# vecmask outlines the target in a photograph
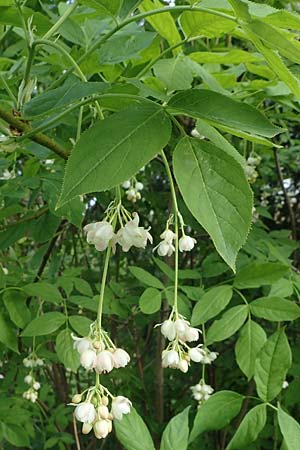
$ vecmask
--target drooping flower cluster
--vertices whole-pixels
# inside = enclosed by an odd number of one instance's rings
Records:
[[[43,359],[39,358],[33,354],[23,359],[23,363],[26,368],[30,368],[41,367],[45,364],[44,363]]]
[[[153,250],[157,250],[158,255],[163,257],[166,256],[170,257],[174,253],[175,249],[174,241],[176,238],[176,233],[169,229],[169,220],[167,224],[166,228],[162,234],[160,235],[161,241]],[[182,223],[182,235],[179,241],[179,249],[181,252],[190,251],[193,249],[197,241],[193,238],[185,234],[184,229]]]
[[[126,351],[121,348],[117,348],[103,329],[99,332],[92,326],[90,335],[83,338],[79,338],[73,335],[74,343],[74,347],[78,352],[80,356],[80,363],[87,371],[94,370],[98,374],[110,372],[113,368],[118,368],[125,367],[130,360],[130,357]]]
[[[187,372],[191,361],[200,362],[194,356],[194,354],[199,348],[192,348],[187,345],[187,342],[194,342],[199,340],[200,331],[193,327],[191,327],[189,322],[184,317],[174,314],[174,311],[172,311],[170,318],[161,324],[161,332],[170,342],[167,347],[162,353],[162,365],[164,368],[168,367],[180,370],[185,373]]]
[[[134,179],[135,180],[129,180],[125,181],[122,185],[123,188],[126,189],[126,193],[127,199],[133,203],[141,199],[141,195],[140,191],[142,191],[144,187],[143,183],[139,182]]]
[[[204,380],[200,380],[200,382],[190,388],[192,390],[192,394],[193,398],[199,402],[199,406],[209,399],[209,398],[214,391],[214,390],[211,386],[206,384]]]
[[[24,377],[24,382],[29,385],[29,388],[23,394],[23,398],[24,398],[31,401],[33,403],[35,403],[38,397],[38,390],[39,390],[41,386],[39,382],[35,380],[35,379],[31,373]]]
[[[257,172],[256,168],[260,163],[261,162],[261,158],[259,156],[252,154],[247,158],[245,169],[245,172],[248,179],[249,183],[255,183],[256,180],[258,176],[258,172]]]
[[[113,214],[107,214],[111,217],[106,217],[103,221],[91,223],[85,226],[84,230],[87,234],[87,240],[89,244],[93,244],[98,251],[105,251],[111,243],[113,250],[115,250],[116,244],[119,244],[124,252],[128,252],[132,246],[145,249],[148,241],[152,244],[153,240],[149,230],[150,228],[146,229],[143,227],[139,226],[139,216],[135,211],[132,215],[133,219],[122,205],[118,205],[114,210]],[[121,227],[115,234],[112,223],[116,215],[118,216]]]
[[[82,434],[87,434],[93,429],[96,438],[101,439],[106,438],[108,434],[112,431],[112,423],[114,419],[121,420],[123,416],[129,413],[132,405],[131,401],[127,398],[123,396],[114,397],[105,387],[100,384],[89,389],[81,394],[74,395],[71,404],[75,406],[74,414],[77,420],[83,423],[82,430]],[[109,404],[111,400],[111,407],[109,411]],[[87,395],[84,401],[83,400],[85,394]]]
[[[192,348],[190,351],[190,356],[191,360],[195,362],[199,362],[203,364],[211,364],[217,358],[218,354],[219,353],[213,352],[211,352],[207,347],[203,347],[201,344],[196,347]]]

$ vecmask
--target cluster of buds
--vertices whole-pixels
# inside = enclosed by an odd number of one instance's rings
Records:
[[[199,383],[194,386],[191,387],[192,393],[193,398],[199,402],[199,406],[209,399],[209,398],[214,391],[214,390],[211,386],[206,384],[204,380],[202,378]]]
[[[211,352],[207,347],[203,347],[201,344],[196,347],[190,349],[190,356],[191,360],[195,362],[199,362],[203,364],[211,364],[217,358],[218,354],[217,352]]]
[[[167,347],[162,353],[162,365],[164,368],[168,367],[180,370],[185,373],[188,371],[189,365],[191,360],[195,362],[200,362],[198,354],[199,347],[190,348],[186,343],[198,341],[200,332],[198,329],[191,327],[189,322],[181,316],[176,315],[173,310],[169,319],[161,323],[161,332],[170,342]]]
[[[41,386],[39,382],[35,380],[35,379],[31,373],[27,375],[26,375],[24,379],[24,382],[29,385],[29,388],[23,394],[23,398],[32,402],[33,403],[35,403],[38,397],[38,390],[39,390]]]
[[[125,181],[122,185],[123,188],[126,189],[126,193],[127,199],[133,203],[141,199],[141,195],[140,191],[144,189],[143,183],[139,182],[134,179],[135,180],[129,180]]]
[[[256,171],[256,167],[260,164],[261,160],[262,159],[258,156],[253,154],[251,154],[248,158],[246,162],[245,171],[246,175],[248,179],[249,183],[255,183],[256,180],[258,176],[258,172]]]
[[[158,255],[163,257],[166,256],[170,257],[175,251],[174,241],[176,238],[176,233],[169,229],[169,225],[172,218],[170,218],[167,222],[166,228],[165,228],[164,232],[160,235],[161,241],[153,250],[157,250]],[[193,238],[185,234],[184,230],[184,226],[181,215],[179,215],[180,221],[181,219],[181,224],[182,236],[180,237],[178,245],[181,252],[190,251],[193,249],[197,241]]]
[[[43,359],[37,357],[37,356],[33,354],[23,359],[23,363],[26,368],[32,368],[41,367],[45,364],[44,363]]]
[[[74,343],[74,347],[80,355],[80,363],[87,371],[93,370],[97,373],[108,373],[114,368],[118,368],[125,367],[130,360],[130,357],[126,351],[121,348],[117,348],[104,330],[96,331],[92,326],[90,335],[88,337],[80,338],[73,335]]]
[[[74,394],[71,405],[76,406],[74,413],[77,420],[83,423],[82,430],[82,434],[87,434],[93,430],[96,438],[99,439],[104,439],[112,430],[113,419],[122,420],[123,415],[129,414],[132,403],[126,397],[120,396],[114,397],[102,384],[88,389],[81,394]],[[86,392],[86,397],[84,401],[83,400]],[[109,405],[111,402],[110,408],[109,410]]]
[[[150,228],[146,229],[139,226],[139,216],[135,211],[131,217],[129,213],[120,203],[117,205],[113,204],[108,210],[105,218],[103,221],[91,223],[85,226],[84,230],[87,234],[87,241],[89,244],[93,244],[98,251],[105,251],[111,243],[114,252],[115,250],[116,244],[119,244],[124,252],[128,252],[132,246],[145,249],[148,241],[152,244],[153,240],[149,232]],[[116,217],[118,218],[120,223],[121,228],[115,234],[113,223]]]

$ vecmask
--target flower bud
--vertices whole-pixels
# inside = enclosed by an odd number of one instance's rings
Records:
[[[108,406],[100,405],[98,408],[98,413],[102,419],[108,419],[109,415],[109,411],[107,407]]]
[[[176,331],[175,324],[171,319],[170,321],[169,319],[164,321],[161,327],[161,332],[169,341],[173,341],[174,340],[176,336]]]
[[[41,386],[39,382],[35,381],[33,384],[33,389],[38,390],[39,390]]]
[[[123,188],[125,189],[129,189],[131,185],[131,184],[130,180],[126,180],[122,185]]]
[[[100,350],[104,350],[104,346],[101,341],[98,340],[94,342],[93,345],[95,349]]]
[[[30,401],[33,403],[35,403],[38,397],[38,394],[34,391],[33,390],[30,394]]]
[[[31,375],[27,375],[26,377],[25,375],[24,381],[25,383],[31,385],[33,383],[34,379]]]
[[[109,398],[107,396],[103,396],[102,399],[102,403],[104,406],[108,406],[109,402]]]
[[[139,191],[143,190],[144,186],[143,183],[139,182],[138,181],[135,185],[135,189],[138,191]]]
[[[97,371],[100,373],[107,373],[111,371],[113,369],[114,365],[114,361],[111,352],[104,350],[97,355],[96,366]]]
[[[82,396],[81,394],[75,394],[72,398],[72,403],[76,403],[76,404],[81,402]]]
[[[183,235],[179,240],[179,250],[182,252],[187,251],[191,251],[194,247],[194,246],[197,241],[193,238],[189,236]]]
[[[82,433],[85,434],[87,434],[92,430],[93,426],[92,424],[86,422],[84,423],[83,424],[82,429]]]
[[[126,351],[120,348],[117,348],[112,354],[113,357],[114,367],[117,368],[125,367],[128,363],[130,361],[130,357]]]
[[[183,373],[186,373],[187,372],[189,367],[188,364],[187,360],[183,359],[182,358],[179,362],[178,367]]]
[[[96,438],[100,439],[104,438],[108,435],[109,431],[109,428],[108,421],[104,420],[97,420],[94,425],[93,427],[95,434]]]
[[[81,354],[80,359],[80,363],[86,370],[90,370],[94,368],[96,364],[97,356],[96,352],[92,350],[86,350],[82,353]]]

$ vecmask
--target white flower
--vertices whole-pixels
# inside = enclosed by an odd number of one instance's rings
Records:
[[[102,404],[98,407],[97,411],[99,415],[102,419],[108,419],[109,415],[109,411],[107,407],[108,406],[106,406]]]
[[[33,383],[34,379],[31,375],[27,375],[26,377],[25,375],[24,381],[25,383],[30,385],[31,384]]]
[[[195,348],[191,348],[189,351],[189,355],[192,361],[197,362],[197,363],[202,361],[204,357],[203,352],[204,351],[200,348],[196,347]]]
[[[45,364],[44,363],[43,359],[39,358],[37,358],[36,361],[36,365],[41,367]]]
[[[210,364],[217,358],[218,354],[219,353],[214,352],[210,352],[209,349],[205,348],[202,349],[203,353],[203,360],[201,362],[204,364]]]
[[[97,439],[101,439],[106,437],[109,433],[109,423],[110,421],[101,419],[103,420],[97,420],[93,426],[94,432]]]
[[[84,423],[93,423],[96,417],[96,412],[95,408],[93,404],[88,402],[83,402],[76,406],[74,413],[77,420]]]
[[[28,368],[29,368],[33,367],[32,362],[32,360],[28,358],[24,358],[23,361],[24,366]]]
[[[139,227],[139,215],[135,212],[131,221],[127,222],[125,226],[118,231],[117,235],[116,240],[121,246],[124,252],[128,252],[132,245],[138,248],[145,248],[149,239],[150,244],[153,242],[152,237],[148,231],[151,228],[147,229],[143,227]]]
[[[81,353],[80,358],[80,363],[86,370],[90,370],[94,368],[96,364],[97,359],[97,355],[96,352],[90,349],[88,349]]]
[[[167,256],[169,257],[174,253],[175,249],[174,245],[170,242],[164,241],[165,240],[161,241],[155,249],[157,249],[157,251],[158,255],[163,257]]]
[[[33,391],[30,393],[30,401],[33,403],[35,403],[38,397],[38,396],[37,392]]]
[[[117,419],[117,420],[121,420],[123,415],[125,415],[129,413],[132,405],[131,401],[127,398],[123,396],[118,396],[113,399],[112,404],[112,411],[113,417]]]
[[[183,319],[178,319],[175,322],[176,333],[177,332],[179,338],[184,338],[185,335],[187,330],[189,327],[189,322]]]
[[[170,341],[174,340],[176,336],[176,331],[175,324],[171,319],[170,321],[169,319],[164,321],[161,327],[161,333]]]
[[[289,386],[289,383],[285,380],[282,385],[282,388],[285,389]]]
[[[186,373],[188,370],[188,363],[185,359],[181,359],[178,365],[178,368],[184,373]]]
[[[87,434],[92,430],[93,426],[92,424],[85,422],[87,423],[83,423],[82,429],[82,433],[84,434]]]
[[[41,386],[39,382],[35,381],[33,384],[33,389],[35,390],[39,390]]]
[[[193,327],[187,327],[186,331],[183,338],[184,341],[191,342],[199,340],[199,330]]]
[[[113,226],[107,221],[100,221],[102,222],[97,222],[89,224],[84,227],[84,230],[87,234],[87,243],[94,244],[96,249],[100,251],[104,250],[108,247],[109,243],[114,236]]]
[[[165,367],[177,368],[179,361],[179,354],[174,350],[164,350],[162,353],[162,367],[167,368]]]
[[[115,368],[125,367],[128,363],[130,361],[130,357],[128,353],[124,350],[120,348],[118,348],[112,353],[114,365]]]
[[[214,390],[211,386],[204,383],[202,379],[199,384],[196,385],[191,387],[192,393],[193,396],[195,400],[200,401],[206,401],[214,391]]]
[[[131,184],[130,180],[128,180],[126,181],[122,184],[123,189],[124,188],[125,189],[129,189],[131,185]]]
[[[179,240],[179,250],[182,252],[187,251],[191,251],[194,247],[195,243],[197,242],[196,239],[186,235],[183,235]]]
[[[96,366],[97,372],[102,373],[109,372],[113,369],[114,365],[114,361],[113,356],[110,351],[104,350],[97,355]]]
[[[164,241],[169,242],[167,243],[172,243],[175,238],[176,238],[176,234],[171,230],[167,228],[160,236],[160,238]]]
[[[139,182],[136,182],[135,187],[136,190],[139,191],[143,190],[144,186],[143,183]]]
[[[72,337],[74,341],[73,348],[77,350],[79,354],[81,354],[87,350],[91,348],[91,341],[87,338],[79,338],[72,334]]]

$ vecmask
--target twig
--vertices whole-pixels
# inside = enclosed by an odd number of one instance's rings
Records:
[[[31,140],[43,146],[48,148],[61,157],[66,160],[68,159],[68,151],[53,139],[41,133],[37,133],[30,136]],[[32,128],[30,125],[16,117],[11,113],[7,111],[0,108],[0,118],[9,124],[18,131],[28,133],[32,132]]]
[[[76,445],[77,450],[81,450],[80,440],[79,440],[77,424],[76,419],[74,413],[73,416],[73,424],[74,434]]]

